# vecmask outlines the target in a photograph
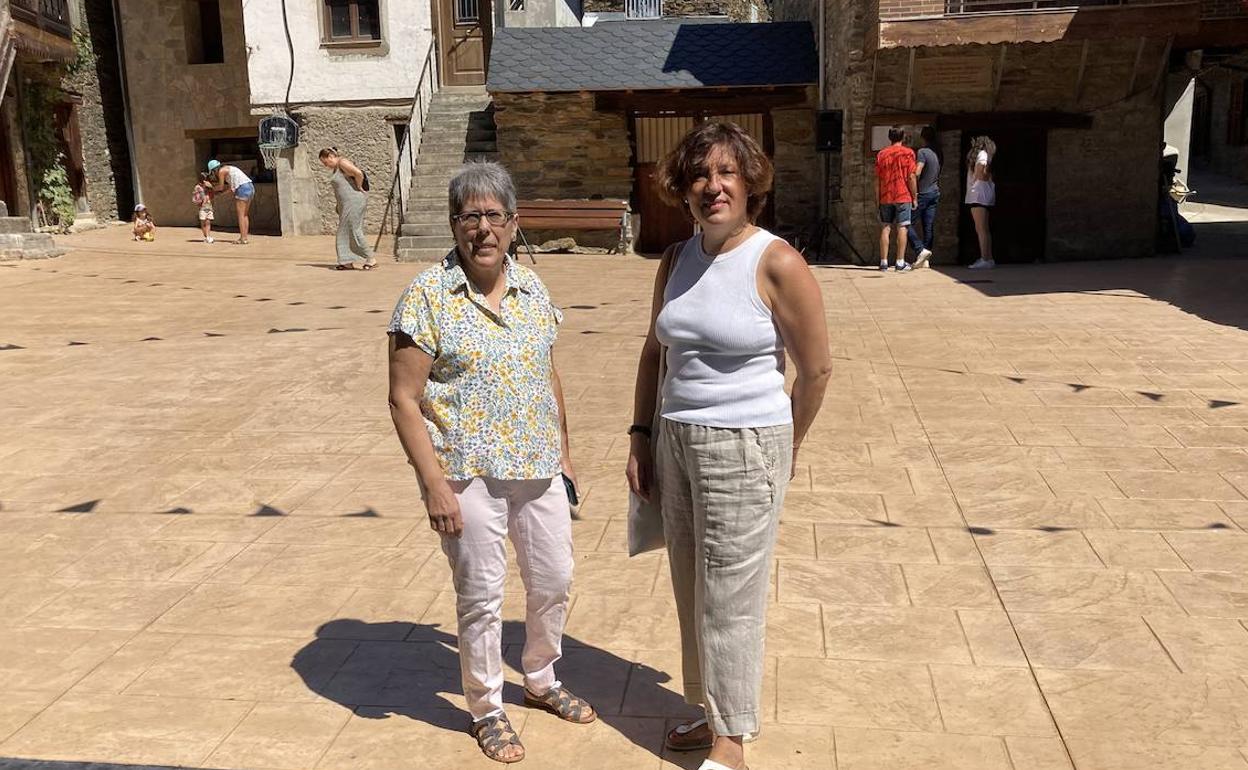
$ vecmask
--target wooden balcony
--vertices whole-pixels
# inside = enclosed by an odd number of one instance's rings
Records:
[[[1193,34],[1199,29],[1201,0],[880,0],[879,48],[1012,43],[1147,37]]]
[[[25,23],[41,31],[68,39],[72,38],[72,31],[68,0],[10,0],[11,14],[16,21]]]

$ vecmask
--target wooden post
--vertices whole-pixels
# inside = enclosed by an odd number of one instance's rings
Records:
[[[1134,94],[1137,80],[1138,71],[1147,41],[1146,37],[1140,37],[1138,42],[1136,54],[1133,65],[1129,87],[1126,93],[1128,97]]]
[[[1163,52],[1153,86],[1153,95],[1155,99],[1158,96],[1165,81],[1165,76],[1168,70],[1169,59],[1173,45],[1174,40],[1174,36],[1172,35],[1167,38],[1166,45]]]
[[[1090,41],[1085,39],[1083,43],[1077,78],[1074,91],[1074,100],[1076,104],[1081,100],[1086,69],[1090,46]]]
[[[1006,60],[1007,44],[1002,44],[999,49],[999,53],[993,88],[991,106],[994,110],[998,104],[999,94]]]
[[[913,84],[915,65],[916,49],[910,46],[909,51],[906,87],[905,108],[909,111],[912,107]]]

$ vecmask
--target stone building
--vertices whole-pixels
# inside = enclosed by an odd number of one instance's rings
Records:
[[[495,36],[488,89],[494,100],[499,158],[511,169],[524,199],[612,199],[628,201],[634,216],[635,249],[651,253],[692,232],[692,224],[677,210],[660,201],[653,178],[656,164],[696,121],[714,118],[734,120],[748,130],[774,159],[777,185],[762,223],[770,226],[802,225],[818,215],[817,165],[814,156],[815,46],[809,23],[780,24],[692,23],[686,20],[662,20],[601,23],[588,28],[502,30]]]
[[[843,130],[828,184],[829,216],[854,246],[862,262],[874,261],[878,249],[874,153],[884,146],[889,125],[936,126],[945,161],[940,181],[942,197],[937,225],[936,262],[969,262],[978,254],[972,227],[964,205],[965,155],[971,136],[989,134],[1000,148],[993,164],[999,199],[992,218],[997,260],[1007,262],[1150,255],[1155,247],[1159,150],[1162,138],[1162,96],[1177,37],[1199,32],[1201,2],[1102,4],[1067,0],[1025,5],[1007,0],[778,0],[774,5],[775,18],[811,20],[822,31],[822,107],[843,112]]]
[[[372,193],[365,221],[369,231],[380,229],[419,88],[425,97],[434,86],[438,62],[434,61],[432,9],[429,0],[331,3],[321,1],[285,4],[275,3],[247,3],[244,7],[243,29],[249,58],[247,70],[250,110],[254,120],[276,111],[289,112],[300,125],[300,144],[279,159],[276,176],[283,234],[333,233],[338,222],[328,173],[317,160],[320,148],[335,146],[368,174]],[[391,218],[398,213],[398,202],[390,202]]]
[[[276,186],[272,175],[263,171],[258,154],[256,122],[251,115],[248,91],[248,52],[243,34],[243,0],[197,0],[177,3],[164,0],[115,0],[119,25],[117,38],[125,80],[125,95],[133,161],[135,200],[145,204],[158,225],[197,226],[197,207],[191,203],[191,190],[211,157],[239,167],[254,178],[257,190],[250,212],[253,233],[280,233]],[[218,202],[216,226],[229,229],[237,224],[231,198],[225,197]]]
[[[89,29],[90,18],[83,4],[61,0],[7,0],[0,4],[0,91],[4,100],[0,106],[0,198],[11,213],[31,219],[36,225],[79,226],[116,215],[116,196],[107,148],[98,141],[105,122],[100,96],[97,61]]]

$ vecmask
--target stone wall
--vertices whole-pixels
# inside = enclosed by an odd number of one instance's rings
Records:
[[[255,137],[256,118],[250,114],[247,59],[242,26],[242,0],[221,0],[224,63],[189,64],[184,26],[184,3],[165,0],[123,0],[120,4],[121,30],[126,60],[127,88],[130,102],[136,164],[143,201],[161,225],[198,226],[196,208],[190,201],[191,190],[205,164],[208,140],[195,138],[210,132],[220,136]],[[276,195],[253,203],[254,220],[272,222],[277,213],[259,209],[276,205]],[[231,197],[222,198],[217,209],[233,209]]]
[[[781,226],[789,225],[804,226],[820,218],[818,189],[823,159],[815,153],[815,117],[812,107],[804,106],[796,109],[775,110],[771,112],[773,129],[775,178],[773,196],[775,205],[776,225]]]
[[[623,113],[595,111],[593,94],[500,94],[494,95],[498,158],[511,172],[520,197],[526,199],[587,199],[596,197],[608,199],[630,200],[633,177],[627,121]],[[578,232],[572,234],[580,245],[613,248],[619,239],[606,232]],[[566,236],[570,233],[525,231],[534,245],[550,236]]]
[[[967,46],[917,50],[916,71],[940,72],[940,59],[951,56],[963,64],[970,58],[984,63],[983,87],[925,85],[919,77],[910,85],[911,101],[907,106],[908,49],[885,49],[876,54],[872,112],[891,115],[906,111],[952,115],[959,113],[1049,111],[1086,114],[1092,118],[1091,128],[1048,130],[1047,228],[1046,257],[1052,260],[1150,255],[1153,249],[1161,100],[1152,88],[1153,76],[1165,46],[1164,40],[1146,40],[1140,72],[1136,73],[1134,96],[1126,96],[1137,54],[1137,40],[1102,40],[1089,56],[1080,93],[1074,93],[1082,47],[1080,43],[1024,44],[1010,46],[995,98],[993,91],[999,49],[994,46]],[[861,172],[866,182],[845,196],[860,250],[874,252],[876,221],[873,170],[866,148],[868,126],[852,119],[846,154],[847,189],[855,155],[865,158]],[[959,136],[955,132],[942,138],[946,152],[938,262],[953,261],[957,253],[957,216],[963,187]]]
[[[498,158],[510,169],[521,198],[606,198],[627,200],[633,188],[627,121],[623,113],[596,112],[592,94],[495,94]]]
[[[321,148],[333,146],[368,174],[371,189],[365,221],[366,232],[378,232],[381,226],[394,173],[395,147],[393,120],[407,121],[409,110],[401,107],[341,107],[337,108],[306,108],[297,114],[301,126],[300,147],[295,159],[296,167],[295,176],[315,180],[316,198],[316,214],[319,218],[321,233],[335,233],[339,224],[335,200],[330,183],[330,174],[319,162],[318,153]],[[392,222],[398,213],[392,209]]]
[[[117,39],[112,6],[110,0],[78,0],[79,29],[87,36],[93,53],[91,64],[68,76],[64,83],[65,88],[80,95],[79,121],[88,197],[91,209],[100,222],[127,218],[134,205],[129,149],[125,131],[125,110],[117,51]]]

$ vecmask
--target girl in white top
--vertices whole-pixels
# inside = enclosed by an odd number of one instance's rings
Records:
[[[990,269],[996,266],[993,256],[989,217],[989,209],[996,204],[996,192],[991,169],[991,163],[997,149],[995,144],[988,136],[978,136],[973,139],[967,157],[966,203],[971,207],[971,213],[975,226],[981,257],[970,265],[970,269]]]
[[[707,122],[693,129],[659,168],[660,188],[671,203],[687,209],[702,233],[666,249],[655,285],[650,329],[639,362],[627,478],[633,492],[647,499],[658,493],[680,627],[685,699],[704,708],[706,716],[670,730],[664,743],[673,751],[710,749],[700,770],[745,768],[743,741],[758,732],[763,666],[763,633],[777,522],[796,454],[821,405],[831,369],[822,293],[804,259],[786,242],[752,224],[764,207],[773,176],[771,163],[753,139],[735,124]],[[651,436],[663,346],[667,364],[658,434]],[[786,352],[795,364],[796,378],[790,395],[784,393]]]

